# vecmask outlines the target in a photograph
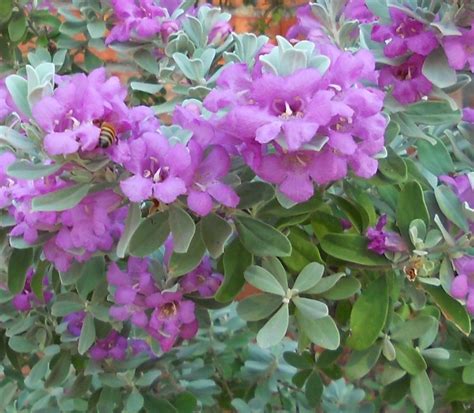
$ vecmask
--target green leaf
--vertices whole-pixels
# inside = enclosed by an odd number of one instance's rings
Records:
[[[365,350],[361,351],[355,351],[351,354],[350,358],[345,367],[345,372],[350,380],[354,381],[359,379],[363,377],[374,367],[378,360],[382,351],[382,347],[379,343],[373,346],[372,346]]]
[[[81,330],[78,347],[78,351],[81,355],[85,354],[94,343],[96,338],[96,333],[93,314],[88,313],[85,318]]]
[[[398,341],[404,341],[413,340],[421,337],[434,326],[438,326],[438,320],[432,316],[424,315],[420,315],[415,318],[407,321],[403,323],[397,325],[395,329],[390,334],[391,339]]]
[[[437,176],[446,175],[454,171],[455,168],[449,152],[444,144],[441,140],[437,140],[436,145],[433,145],[427,141],[419,140],[416,144],[418,157],[422,165],[432,173]]]
[[[131,256],[145,257],[156,251],[166,240],[170,231],[168,220],[168,214],[165,210],[165,212],[158,213],[148,217],[140,223],[130,239],[128,250]]]
[[[224,275],[224,280],[215,295],[216,301],[223,303],[230,302],[240,291],[245,283],[244,272],[252,263],[252,256],[244,247],[238,238],[236,238],[225,248],[223,257]]]
[[[474,362],[468,365],[463,368],[462,377],[463,382],[467,384],[474,384]]]
[[[55,362],[47,379],[45,382],[45,387],[57,387],[61,385],[66,379],[68,377],[71,364],[71,357],[69,353],[63,351],[59,356]],[[49,366],[53,365],[53,363]]]
[[[388,286],[385,275],[383,274],[373,281],[364,289],[354,305],[351,313],[350,322],[351,335],[347,342],[349,346],[356,350],[363,350],[368,348],[375,342],[385,323],[387,317],[389,304]]]
[[[0,3],[0,23],[7,21],[8,21],[11,15],[13,7],[13,0],[2,0]]]
[[[105,261],[103,256],[97,256],[90,259],[84,264],[82,265],[81,274],[79,279],[76,284],[76,288],[81,298],[85,300],[90,292],[92,292],[105,277]]]
[[[276,278],[285,291],[288,290],[288,278],[287,273],[285,269],[278,258],[274,257],[267,257],[262,260],[262,266]]]
[[[242,184],[236,188],[236,192],[240,199],[238,206],[241,210],[249,208],[260,202],[264,202],[268,201],[274,197],[275,193],[274,188],[270,185],[266,183],[256,181],[258,182],[246,182]]]
[[[84,309],[84,303],[77,294],[70,292],[72,293],[67,293],[58,295],[55,302],[52,304],[51,312],[54,316],[58,317],[62,317],[73,312],[79,311]]]
[[[410,381],[410,388],[411,394],[416,405],[420,408],[422,412],[432,412],[434,405],[434,401],[433,388],[426,371],[422,371],[422,372],[412,377]]]
[[[417,375],[423,371],[427,368],[426,362],[422,356],[416,349],[409,345],[404,343],[393,343],[396,351],[396,359],[399,365],[407,372],[412,375]]]
[[[63,166],[60,164],[47,165],[39,164],[34,164],[25,160],[17,160],[7,168],[7,174],[12,177],[20,179],[31,180],[35,180],[52,174],[59,170]]]
[[[106,28],[105,22],[100,20],[96,20],[88,23],[87,24],[87,29],[89,34],[92,39],[96,39],[100,38],[105,34]]]
[[[174,277],[178,277],[187,273],[191,271],[199,265],[205,252],[205,246],[202,240],[201,233],[201,222],[197,226],[196,231],[187,252],[183,254],[178,253],[174,252],[170,258],[169,271],[170,275]]]
[[[30,106],[27,98],[28,96],[28,87],[27,80],[22,77],[18,75],[11,75],[6,78],[5,83],[10,94],[14,102],[21,112],[28,116],[32,116]]]
[[[319,319],[328,316],[328,309],[327,305],[319,301],[302,297],[293,297],[291,301],[293,302],[303,317],[311,319]]]
[[[27,22],[26,18],[24,14],[16,14],[10,21],[8,25],[8,32],[11,42],[19,42],[23,37],[26,31],[27,27]]]
[[[17,294],[21,292],[25,285],[26,275],[28,270],[32,263],[33,259],[33,249],[14,249],[8,263],[8,287],[9,291],[13,294]]]
[[[159,69],[158,64],[156,60],[153,56],[150,51],[143,49],[139,49],[134,55],[134,60],[139,66],[147,71],[152,74],[157,75],[159,74]]]
[[[129,244],[132,237],[139,225],[141,220],[141,211],[139,205],[134,203],[129,206],[128,213],[125,225],[125,229],[117,245],[116,251],[118,258],[124,258],[126,253],[128,249]]]
[[[317,406],[320,403],[324,388],[323,383],[319,374],[317,371],[313,371],[306,381],[305,390],[305,396],[310,406],[313,407]]]
[[[346,216],[353,225],[356,230],[360,233],[364,228],[364,219],[362,215],[363,213],[365,216],[365,211],[359,210],[355,204],[346,199],[342,197],[333,195],[331,197],[335,202],[338,207]]]
[[[311,294],[321,294],[329,290],[336,285],[339,280],[343,277],[345,277],[346,274],[342,272],[334,274],[333,274],[329,276],[323,277],[314,287],[307,291],[306,292],[306,293]]]
[[[447,402],[462,401],[469,402],[473,400],[474,389],[474,385],[470,385],[462,383],[456,382],[452,384],[447,390],[444,397]]]
[[[303,229],[296,227],[292,227],[288,235],[288,238],[292,246],[292,251],[290,257],[283,257],[282,260],[289,270],[294,272],[298,272],[302,271],[304,267],[314,261],[322,263],[323,262],[318,249],[313,241],[311,241],[309,236]]]
[[[422,101],[406,106],[405,114],[414,122],[429,125],[456,124],[460,122],[461,118],[461,113],[459,110],[453,111],[449,103],[444,100],[430,100],[426,101]]]
[[[182,392],[178,395],[177,395],[173,402],[173,404],[179,413],[192,413],[196,411],[197,403],[197,399],[192,393],[188,392]]]
[[[304,353],[299,354],[295,352],[291,351],[287,351],[283,353],[283,357],[286,362],[292,366],[298,369],[306,369],[311,366],[315,364],[314,356],[313,356],[307,351],[302,352]]]
[[[130,84],[131,89],[139,91],[153,95],[158,93],[159,92],[163,89],[163,85],[159,84],[133,81]]]
[[[180,253],[186,253],[195,233],[196,227],[194,221],[190,215],[185,211],[183,209],[176,206],[171,206],[169,213],[169,224],[173,238],[174,251]]]
[[[321,279],[323,275],[324,271],[324,266],[318,263],[314,262],[304,267],[304,268],[298,276],[293,286],[293,290],[298,290],[298,292],[305,292],[311,289],[317,285]]]
[[[411,222],[416,219],[420,219],[424,221],[427,227],[428,227],[430,220],[429,213],[424,198],[422,188],[418,182],[407,182],[404,186],[400,194],[397,207],[396,216],[398,226],[405,239],[410,241],[409,232],[409,227]]]
[[[446,88],[456,83],[457,81],[456,71],[450,66],[445,53],[442,47],[438,47],[435,51],[431,52],[429,56],[425,59],[422,69],[423,75],[432,83],[440,88]]]
[[[62,211],[71,209],[80,203],[82,200],[88,193],[92,186],[89,184],[78,184],[51,193],[33,198],[32,203],[32,212]]]
[[[427,284],[423,284],[423,288],[428,292],[447,320],[453,322],[456,327],[467,336],[469,336],[471,329],[471,321],[465,307],[445,292],[441,286],[432,286]]]
[[[290,256],[292,249],[291,244],[286,236],[271,226],[263,222],[249,216],[243,215],[235,215],[235,221],[236,227],[240,237],[242,244],[246,247],[248,251],[258,256]]]
[[[334,321],[330,316],[318,319],[310,319],[305,317],[297,310],[296,315],[299,328],[311,341],[313,343],[324,348],[331,350],[335,350],[339,347],[340,341],[340,335],[337,327]]]
[[[281,297],[273,295],[267,294],[256,294],[248,297],[238,303],[237,310],[238,313],[241,318],[247,321],[258,321],[266,318],[270,316],[282,303]]]
[[[367,238],[361,235],[351,234],[326,234],[321,240],[321,248],[328,254],[335,258],[345,261],[359,264],[369,266],[387,265],[389,262],[386,258],[371,251],[367,248],[368,242]]]
[[[277,279],[269,272],[263,268],[255,265],[248,268],[245,272],[245,277],[246,281],[262,291],[281,296],[285,296],[286,292],[281,285]]]
[[[139,412],[142,408],[144,404],[144,399],[142,395],[135,388],[129,395],[126,399],[125,404],[125,412],[128,413],[135,413]]]
[[[202,237],[205,245],[211,257],[218,258],[224,251],[224,246],[226,242],[232,234],[232,226],[224,219],[214,213],[210,213],[202,219]]]
[[[289,318],[289,312],[288,305],[284,304],[273,316],[260,330],[257,335],[257,342],[260,347],[265,348],[270,347],[279,343],[284,337],[288,328]]]
[[[388,154],[387,158],[379,160],[379,170],[382,175],[389,180],[396,183],[403,182],[407,179],[407,166],[403,159],[399,156],[389,147],[387,148]]]
[[[439,207],[445,216],[457,226],[465,232],[468,233],[469,231],[469,224],[464,214],[462,205],[458,198],[449,187],[445,185],[441,185],[434,189],[435,197]]]
[[[351,297],[360,290],[361,286],[360,282],[354,277],[345,277],[339,281],[336,285],[327,291],[322,294],[325,299],[332,300],[342,300],[347,299]]]

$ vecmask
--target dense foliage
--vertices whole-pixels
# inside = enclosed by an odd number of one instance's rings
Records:
[[[175,0],[75,0],[71,2],[6,0],[0,1],[0,306],[1,410],[8,412],[272,412],[311,412],[442,411],[471,412],[474,407],[474,342],[470,331],[474,309],[474,153],[474,108],[462,108],[460,93],[474,73],[474,7],[470,1],[382,0],[320,0],[297,9],[297,22],[284,38],[232,33],[231,14],[209,6]],[[111,51],[132,68],[124,81],[111,74]]]

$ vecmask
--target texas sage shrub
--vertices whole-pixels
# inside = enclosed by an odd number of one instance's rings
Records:
[[[297,9],[297,22],[284,38],[232,32],[231,15],[211,6],[173,0],[75,0],[71,2],[3,0],[0,5],[0,183],[0,306],[1,410],[8,412],[273,412],[313,412],[440,411],[471,412],[474,405],[474,343],[470,332],[474,306],[474,176],[473,171],[474,109],[462,106],[459,91],[469,84],[474,68],[474,9],[469,1],[381,0],[317,1]],[[122,64],[110,61],[111,52]]]

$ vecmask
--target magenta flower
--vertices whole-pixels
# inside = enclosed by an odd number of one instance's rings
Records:
[[[116,360],[124,360],[126,357],[126,353],[128,345],[126,338],[122,336],[116,331],[112,329],[106,338],[97,340],[95,344],[91,348],[89,351],[91,358],[96,361],[101,361],[105,359],[110,358]]]
[[[63,321],[67,322],[67,329],[70,334],[76,337],[80,336],[84,320],[84,319],[86,315],[85,311],[79,311],[68,314],[64,317]]]
[[[178,292],[162,292],[151,295],[147,299],[147,304],[155,308],[151,315],[148,327],[147,332],[159,342],[163,352],[168,352],[179,338],[186,339],[190,339],[194,337],[197,332],[198,324],[195,314],[195,304],[191,301],[182,299],[182,293]]]
[[[35,306],[36,306],[50,302],[53,296],[52,291],[43,291],[43,303],[39,300],[35,293],[32,291],[31,284],[31,280],[34,274],[34,269],[30,268],[27,273],[24,287],[22,292],[14,296],[12,300],[12,304],[16,310],[24,312],[29,311]],[[48,281],[46,277],[43,281],[43,286],[46,287],[48,286]]]
[[[11,188],[14,186],[15,182],[12,178],[10,178],[6,172],[8,167],[14,162],[15,162],[16,158],[14,154],[8,151],[0,153],[0,208],[4,208],[8,207],[11,203],[12,199],[11,194]]]
[[[365,0],[349,0],[346,5],[343,13],[347,19],[352,19],[357,20],[362,23],[368,23],[376,20],[376,16],[370,11],[366,4]]]
[[[469,313],[474,315],[474,256],[464,256],[453,261],[458,275],[454,279],[451,286],[451,294],[454,298],[466,300],[466,306]]]
[[[463,120],[466,122],[474,124],[474,108],[464,108],[463,111]]]
[[[286,37],[289,39],[306,39],[318,44],[325,43],[329,43],[330,39],[326,33],[323,26],[318,22],[312,12],[310,5],[306,5],[298,8],[296,12],[297,23],[288,30]]]
[[[367,229],[366,236],[369,240],[368,249],[373,251],[378,254],[381,255],[388,251],[395,252],[402,252],[407,250],[407,247],[400,235],[392,231],[383,230],[387,223],[387,217],[385,214],[380,216],[375,227],[370,227]]]
[[[148,323],[148,318],[145,311],[150,307],[145,303],[148,296],[158,292],[153,277],[148,270],[148,260],[130,257],[128,261],[128,267],[126,272],[122,271],[116,263],[111,263],[108,269],[107,275],[107,279],[110,285],[116,287],[114,294],[115,305],[110,308],[110,315],[115,319],[122,321],[130,319],[133,324],[144,329]]]
[[[398,8],[390,7],[389,11],[392,21],[391,26],[375,24],[373,27],[371,36],[373,41],[385,43],[384,53],[387,57],[391,58],[403,55],[410,51],[416,54],[427,56],[438,46],[438,41],[434,33],[421,22],[406,14]]]
[[[460,70],[464,69],[467,64],[472,72],[474,72],[474,25],[472,25],[470,30],[459,28],[462,34],[459,36],[446,36],[443,40],[443,46],[450,65],[453,69]]]
[[[83,74],[77,74],[69,76],[58,77],[57,81],[58,85],[52,96],[47,96],[40,100],[32,109],[33,117],[41,128],[45,130],[44,146],[49,155],[66,155],[81,151],[85,152],[97,149],[99,141],[100,128],[99,124],[104,120],[112,124],[119,133],[128,117],[128,110],[124,102],[126,95],[126,89],[121,86],[118,77],[112,77],[107,80],[105,69],[101,68],[93,71],[87,76]]]
[[[388,66],[381,69],[379,79],[379,85],[382,87],[393,86],[393,95],[401,104],[407,104],[415,102],[419,100],[423,97],[431,93],[432,87],[431,83],[422,73],[422,69],[424,57],[420,55],[414,55],[398,66]]]
[[[191,158],[188,149],[183,145],[178,143],[172,146],[165,137],[157,133],[146,132],[139,138],[129,143],[131,159],[124,165],[134,175],[120,182],[120,186],[124,194],[133,202],[139,202],[152,197],[167,204],[175,201],[178,196],[186,193],[186,185],[182,176],[191,164]]]
[[[225,42],[227,38],[232,32],[232,28],[230,24],[226,21],[219,21],[214,24],[210,31],[208,35],[208,43],[211,45],[219,45]]]
[[[192,161],[190,170],[192,174],[187,180],[188,186],[188,196],[187,201],[189,208],[199,215],[204,216],[210,213],[213,207],[213,199],[223,205],[231,208],[235,208],[239,202],[239,198],[233,189],[229,186],[223,183],[222,180],[228,173],[230,166],[230,158],[224,148],[216,145],[209,147],[206,153],[197,143],[190,141],[189,146]]]
[[[115,25],[105,40],[107,45],[115,41],[124,42],[133,38],[146,39],[151,37],[160,32],[161,28],[161,20],[168,17],[168,11],[164,8],[157,5],[154,0],[112,0],[112,7],[117,20]]]
[[[222,274],[214,272],[213,271],[209,257],[205,257],[201,263],[196,269],[182,277],[180,281],[181,286],[184,293],[189,293],[198,292],[200,296],[206,298],[214,296],[215,293],[224,279]]]
[[[439,176],[440,181],[444,183],[449,185],[454,191],[458,198],[461,203],[465,203],[469,209],[474,210],[474,184],[471,179],[466,173],[462,175],[458,175],[454,177],[446,176]],[[474,231],[474,222],[470,221],[469,223],[471,232]]]

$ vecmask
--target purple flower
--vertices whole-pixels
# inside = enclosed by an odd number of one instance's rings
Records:
[[[463,111],[463,120],[466,122],[474,124],[474,108],[464,108]]]
[[[133,202],[140,202],[146,199],[154,198],[166,204],[174,202],[178,196],[186,193],[186,185],[182,176],[191,164],[191,158],[188,150],[184,145],[179,143],[172,146],[165,137],[158,133],[146,132],[139,138],[129,143],[131,159],[124,165],[134,175],[120,182],[120,186],[125,195]]]
[[[454,191],[458,198],[461,203],[465,203],[469,209],[474,210],[474,183],[471,177],[467,174],[462,174],[454,177],[446,176],[439,176],[440,181],[444,183],[449,185]],[[474,231],[474,221],[469,221],[471,231]]]
[[[310,5],[306,5],[298,8],[296,12],[297,23],[288,30],[286,37],[289,39],[306,39],[318,44],[325,43],[329,43],[330,39],[326,33],[323,26],[316,19],[312,12]]]
[[[133,355],[136,355],[141,353],[145,353],[151,357],[155,357],[155,356],[150,346],[145,340],[141,339],[129,339],[129,346]]]
[[[79,151],[86,152],[95,150],[98,146],[101,122],[106,121],[112,124],[119,134],[128,118],[128,110],[124,102],[126,95],[126,89],[122,87],[118,78],[114,77],[107,79],[105,69],[101,68],[95,70],[88,75],[80,74],[58,77],[57,81],[58,85],[52,96],[47,96],[40,100],[32,109],[33,117],[39,125],[46,133],[44,140],[44,146],[49,155],[68,155]]]
[[[22,292],[14,296],[12,300],[12,303],[16,310],[24,312],[29,311],[35,306],[42,304],[47,303],[51,300],[53,296],[52,292],[48,291],[43,291],[43,303],[39,300],[35,293],[32,290],[31,285],[31,281],[34,274],[34,269],[30,268],[27,273],[24,287]],[[46,277],[43,281],[43,286],[46,287],[48,286],[48,281]]]
[[[415,102],[419,100],[430,93],[432,89],[432,84],[422,73],[422,69],[424,57],[420,55],[413,55],[399,66],[388,66],[381,69],[379,79],[379,85],[382,87],[393,86],[393,95],[401,104],[407,104]]]
[[[106,45],[115,41],[124,42],[136,37],[143,39],[149,38],[160,32],[161,26],[161,20],[168,17],[168,11],[164,8],[157,5],[154,0],[112,0],[112,7],[117,20],[115,25],[106,39]]]
[[[166,352],[170,350],[179,338],[186,339],[190,339],[194,337],[197,332],[198,327],[198,323],[195,316],[195,304],[191,301],[182,299],[182,293],[178,292],[162,292],[151,295],[147,299],[147,304],[155,308],[150,317],[150,321],[147,330],[151,336],[158,340],[163,351]]]
[[[226,21],[219,21],[214,24],[210,31],[208,35],[208,43],[211,45],[219,45],[225,42],[227,38],[232,32],[232,28],[230,24]]]
[[[86,315],[85,311],[78,311],[69,314],[64,317],[63,320],[64,321],[68,323],[67,328],[68,332],[74,336],[76,336],[76,337],[80,336],[84,320],[84,319]]]
[[[235,208],[239,202],[239,198],[233,189],[229,186],[223,183],[222,180],[228,173],[230,166],[230,157],[222,146],[209,146],[206,152],[197,144],[191,141],[189,147],[192,161],[190,170],[193,174],[188,179],[188,196],[187,201],[189,208],[199,215],[204,216],[210,213],[213,207],[213,199],[223,205],[231,208]]]
[[[213,272],[213,271],[209,257],[205,257],[201,263],[197,268],[180,279],[180,283],[184,293],[192,293],[197,291],[201,297],[212,297],[219,287],[222,282],[223,278],[222,274]]]
[[[385,231],[384,228],[387,223],[387,217],[385,214],[380,216],[377,223],[375,227],[369,227],[367,230],[366,235],[369,241],[368,245],[368,249],[371,250],[380,255],[383,255],[386,251],[397,252],[402,252],[407,250],[407,247],[404,242],[401,238],[399,234],[391,231]]]
[[[451,294],[454,298],[466,300],[466,306],[469,313],[474,315],[474,256],[464,256],[453,261],[458,275],[454,279],[451,286]]]
[[[122,271],[116,263],[111,263],[108,269],[107,278],[109,284],[116,287],[114,294],[115,305],[110,308],[110,315],[115,319],[122,321],[130,319],[133,324],[141,328],[145,328],[148,323],[148,317],[145,311],[150,307],[145,303],[148,296],[158,292],[153,277],[148,270],[148,260],[130,257],[128,261],[128,267],[126,272]]]
[[[462,34],[459,36],[448,36],[444,37],[443,42],[444,49],[450,65],[453,69],[460,70],[464,69],[467,63],[472,73],[474,70],[474,25],[472,25],[470,30],[459,28]]]
[[[179,26],[177,22],[172,20],[168,20],[163,22],[160,29],[160,33],[163,40],[164,41],[166,42],[171,35],[175,33],[179,30]]]
[[[128,347],[127,339],[119,334],[116,330],[112,330],[107,336],[106,338],[97,340],[95,344],[91,348],[89,351],[90,355],[93,360],[100,361],[109,358],[116,360],[124,360],[126,356],[127,347]]]
[[[438,45],[438,41],[434,33],[427,28],[425,24],[406,14],[398,8],[390,7],[389,11],[391,18],[391,26],[375,24],[373,27],[371,36],[374,41],[385,43],[384,53],[387,57],[391,58],[403,55],[410,51],[423,56],[429,55]]]
[[[12,178],[9,177],[7,173],[7,169],[16,159],[15,155],[7,150],[6,152],[0,153],[0,208],[4,208],[8,207],[11,203],[12,198],[11,193],[11,189],[15,182]]]
[[[362,23],[368,23],[377,19],[369,9],[366,4],[365,0],[349,0],[346,5],[344,9],[344,14],[347,19],[352,19],[357,20]]]

